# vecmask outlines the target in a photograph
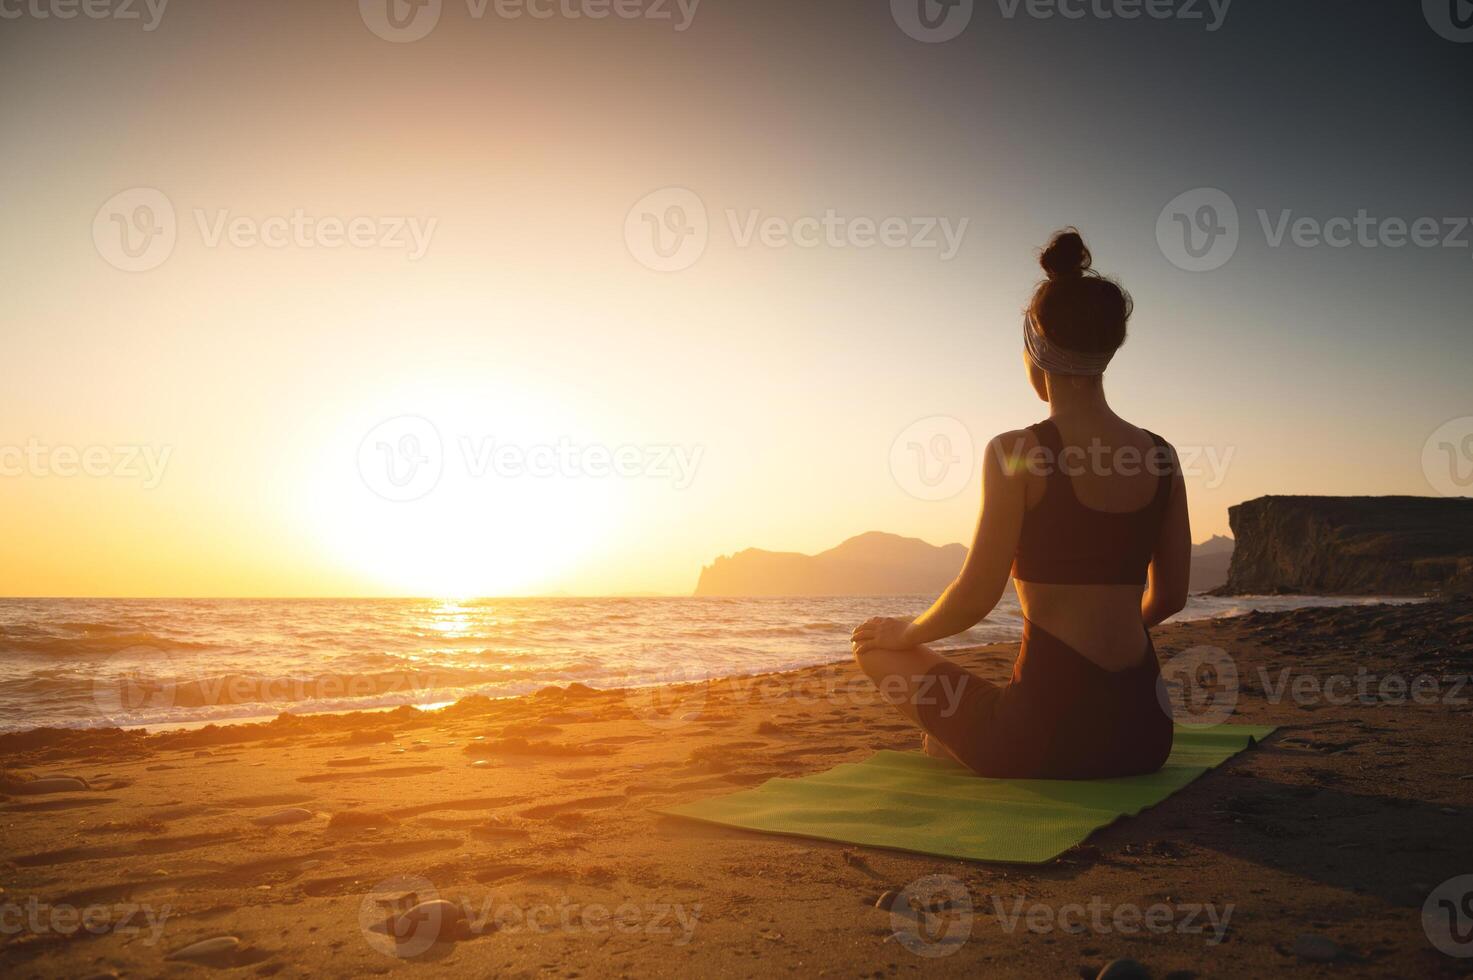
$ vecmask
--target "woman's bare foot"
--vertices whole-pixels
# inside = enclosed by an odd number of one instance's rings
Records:
[[[922,750],[925,755],[953,762],[960,762],[953,754],[937,740],[932,738],[929,734],[923,733]]]

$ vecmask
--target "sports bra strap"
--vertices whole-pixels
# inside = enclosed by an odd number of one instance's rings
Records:
[[[1164,439],[1149,430],[1144,430],[1154,442],[1152,465],[1162,465],[1161,473],[1158,479],[1158,484],[1152,506],[1159,510],[1164,509],[1170,496],[1175,473],[1170,448]]]
[[[1062,477],[1067,482],[1068,476],[1063,471],[1060,459],[1063,449],[1062,437],[1056,425],[1048,418],[1028,427],[1034,434],[1041,448],[1048,453],[1045,475],[1045,486],[1050,487]]]

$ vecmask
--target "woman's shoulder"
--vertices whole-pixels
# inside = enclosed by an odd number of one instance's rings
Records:
[[[1021,477],[1027,474],[1029,460],[1042,446],[1035,426],[998,433],[986,445],[984,466],[992,466],[1008,477]]]

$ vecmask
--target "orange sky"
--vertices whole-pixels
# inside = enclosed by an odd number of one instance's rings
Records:
[[[1150,134],[1177,130],[1117,114],[1097,155],[1082,159],[1062,118],[1077,102],[1020,47],[957,63],[959,46],[925,46],[899,35],[884,10],[820,58],[795,25],[706,6],[677,41],[650,24],[478,24],[398,45],[371,36],[352,6],[172,5],[156,32],[88,20],[7,23],[0,73],[7,284],[0,366],[0,595],[322,595],[690,592],[703,562],[749,546],[812,552],[875,528],[950,543],[970,534],[979,492],[975,474],[945,500],[918,499],[891,469],[892,443],[920,418],[951,417],[979,442],[1044,415],[1022,375],[1019,313],[1038,274],[1032,251],[1059,225],[1080,224],[1105,271],[1119,275],[1138,300],[1129,342],[1107,379],[1117,409],[1191,451],[1216,454],[1189,483],[1195,539],[1227,531],[1227,506],[1264,493],[1429,493],[1419,460],[1426,434],[1466,409],[1466,358],[1448,357],[1445,340],[1466,328],[1464,296],[1428,284],[1454,282],[1467,254],[1268,252],[1245,245],[1227,268],[1201,276],[1177,270],[1156,250],[1156,217],[1170,192],[1212,181],[1234,188],[1249,208],[1283,201],[1251,192],[1262,159],[1145,174],[1141,160],[1176,161]],[[625,228],[647,228],[635,203],[666,187],[691,190],[706,214],[706,250],[689,267],[657,272]],[[400,501],[384,461],[406,463],[403,416],[426,420],[439,442],[437,483],[417,499]],[[134,272],[121,242],[164,214],[138,211],[139,187],[161,195],[174,215],[166,258]],[[956,248],[873,245],[874,226],[950,221]],[[918,91],[980,92],[1015,84],[1017,98],[935,104],[875,75],[875,59],[910,72]],[[849,222],[840,240],[804,244],[829,213]],[[357,218],[369,221],[358,244],[344,243]],[[626,473],[609,471],[622,446]]]

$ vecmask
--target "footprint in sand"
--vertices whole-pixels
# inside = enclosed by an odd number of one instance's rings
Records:
[[[264,826],[282,826],[300,823],[312,820],[316,816],[312,811],[302,808],[287,808],[273,813],[251,818],[253,823]]]
[[[585,815],[587,811],[607,808],[624,804],[627,800],[622,796],[602,796],[577,799],[560,803],[541,805],[518,812],[517,816],[527,819],[545,819],[572,813]]]
[[[116,802],[116,798],[106,797],[58,799],[27,803],[11,803],[0,808],[4,812],[42,812],[57,811],[80,808],[88,808]]]
[[[0,785],[6,792],[16,795],[37,795],[73,792],[85,792],[92,788],[86,780],[77,776],[62,775],[32,779],[5,779]]]
[[[230,805],[249,808],[271,806],[287,806],[312,801],[314,797],[307,794],[293,793],[247,796],[226,798],[220,802]]]
[[[473,837],[484,840],[493,841],[524,840],[530,838],[530,832],[524,828],[507,825],[493,820],[471,828],[470,832]]]
[[[146,838],[110,846],[75,847],[12,857],[13,864],[25,867],[49,866],[90,860],[172,853],[209,846],[239,839],[236,833],[213,833]]]
[[[421,804],[393,809],[385,812],[396,818],[406,818],[439,811],[460,811],[493,810],[524,803],[534,798],[526,795],[512,796],[469,798]]]
[[[528,874],[533,870],[530,866],[511,863],[499,863],[482,866],[471,871],[472,877],[478,882],[484,884],[502,881]]]
[[[405,766],[356,771],[330,772],[306,775],[297,778],[297,782],[310,783],[385,777],[401,777],[426,774],[440,771],[445,767],[433,765],[424,766]]]
[[[401,857],[441,850],[454,849],[464,846],[465,842],[462,838],[445,837],[416,840],[393,841],[377,844],[362,845],[358,850],[377,856],[394,857]]]

